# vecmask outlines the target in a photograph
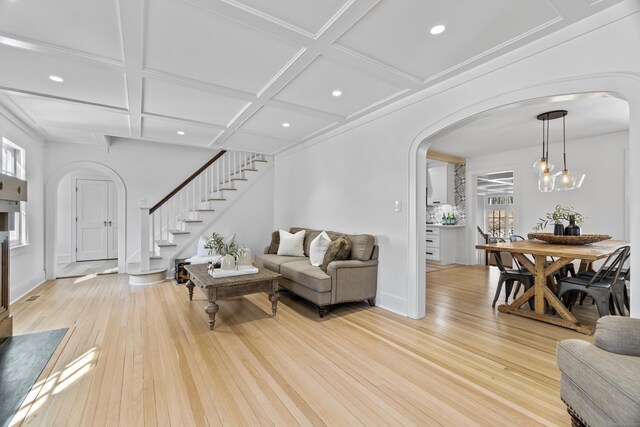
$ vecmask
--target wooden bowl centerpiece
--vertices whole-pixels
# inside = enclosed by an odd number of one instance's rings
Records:
[[[535,239],[555,244],[580,245],[589,244],[611,239],[612,237],[608,235],[596,234],[585,234],[578,236],[573,236],[555,235],[552,233],[536,233],[528,233],[529,239]]]

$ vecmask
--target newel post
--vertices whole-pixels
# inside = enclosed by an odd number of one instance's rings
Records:
[[[141,207],[140,210],[140,271],[146,271],[150,270],[150,255],[149,234],[150,212],[150,208],[146,207]]]

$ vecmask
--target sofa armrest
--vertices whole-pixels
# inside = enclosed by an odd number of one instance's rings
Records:
[[[375,299],[377,291],[377,276],[378,260],[372,260],[365,261],[357,260],[344,260],[342,261],[334,261],[329,264],[327,269],[327,273],[331,278],[332,285],[331,294],[331,304],[354,301]]]
[[[328,264],[327,270],[327,274],[331,275],[336,270],[343,268],[360,268],[364,267],[377,266],[379,260],[370,260],[366,261],[356,260],[340,260],[338,261],[333,261]]]
[[[597,321],[595,336],[595,345],[604,350],[613,353],[634,356],[640,356],[640,318],[634,318],[615,316],[604,316]]]

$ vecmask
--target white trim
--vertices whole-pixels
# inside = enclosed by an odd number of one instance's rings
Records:
[[[640,133],[640,77],[630,73],[605,73],[555,81],[541,82],[521,89],[495,95],[451,113],[444,118],[426,128],[415,137],[408,152],[409,173],[408,178],[409,221],[408,234],[408,281],[407,285],[408,305],[407,315],[412,318],[420,318],[425,316],[426,279],[424,270],[425,210],[422,201],[426,185],[425,180],[426,166],[423,160],[430,144],[429,137],[472,116],[518,103],[565,94],[587,93],[596,91],[608,93],[626,100],[630,105],[629,130],[630,151],[629,149],[630,182],[636,182],[640,177],[640,168],[636,169],[632,166],[640,163],[640,147],[630,142],[637,140],[636,133]],[[640,210],[640,187],[630,188],[630,217],[635,218]],[[640,282],[636,283],[637,292],[631,292],[631,312],[634,317],[640,316]],[[640,224],[631,223],[629,236],[632,243],[640,240]],[[640,269],[640,251],[633,251],[631,257],[631,265],[635,271]]]
[[[45,220],[45,265],[46,279],[51,280],[55,279],[57,267],[57,201],[58,187],[60,182],[64,176],[76,170],[83,169],[93,169],[103,174],[112,179],[116,186],[118,196],[118,268],[120,273],[126,273],[126,188],[124,182],[120,176],[110,168],[100,163],[87,161],[79,161],[70,163],[62,166],[55,171],[47,180],[45,194],[45,210],[47,213]]]

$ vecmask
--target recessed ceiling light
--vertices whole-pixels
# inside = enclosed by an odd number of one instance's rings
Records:
[[[185,132],[183,131],[177,131],[177,134],[180,135],[185,135]]]
[[[445,31],[446,27],[443,25],[436,25],[430,29],[430,33],[433,35],[437,35],[440,34]]]
[[[58,82],[63,82],[64,80],[64,79],[58,76],[52,75],[48,77],[51,81]]]
[[[342,91],[338,90],[334,90],[332,93],[332,94],[334,97],[338,97],[342,95]]]
[[[281,126],[286,127],[290,127],[290,123],[286,122],[285,122],[281,124],[283,125]]]

